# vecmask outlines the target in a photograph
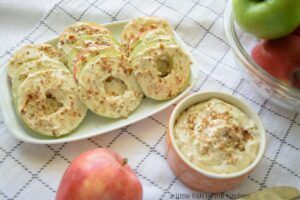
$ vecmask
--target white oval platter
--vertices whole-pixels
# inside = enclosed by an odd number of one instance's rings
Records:
[[[144,98],[140,106],[126,119],[112,119],[101,117],[89,111],[88,112],[86,117],[79,127],[71,133],[65,136],[57,138],[44,136],[33,131],[24,124],[15,111],[11,91],[11,86],[10,81],[7,75],[7,67],[3,67],[0,73],[0,85],[1,97],[0,106],[5,124],[12,135],[19,140],[30,143],[41,144],[54,144],[75,141],[106,133],[112,131],[139,121],[145,118],[161,111],[177,102],[188,94],[193,86],[198,75],[197,67],[199,67],[193,56],[188,50],[186,45],[176,32],[175,35],[177,42],[191,58],[193,63],[192,66],[190,82],[189,86],[178,96],[170,100],[164,101],[156,101],[148,98]],[[122,30],[127,21],[121,21],[119,22],[115,22],[108,24],[103,24],[109,29],[110,29],[114,37],[120,41],[120,38]],[[56,45],[58,39],[55,38],[45,43]]]

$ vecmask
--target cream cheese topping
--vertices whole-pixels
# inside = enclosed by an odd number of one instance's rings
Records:
[[[219,174],[228,174],[237,172],[242,170],[249,166],[255,159],[259,148],[259,134],[255,122],[247,117],[241,110],[236,107],[218,99],[213,98],[207,101],[192,106],[183,112],[177,119],[174,126],[174,133],[176,145],[178,146],[183,155],[195,165],[203,170]]]
[[[143,98],[143,94],[133,74],[133,69],[130,67],[126,57],[119,53],[119,55],[99,55],[89,60],[79,74],[78,78],[79,92],[79,96],[81,100],[90,110],[99,115],[111,118],[125,118],[139,106]]]
[[[25,123],[33,130],[44,135],[58,137],[69,133],[77,127],[82,121],[86,115],[87,109],[80,101],[77,94],[77,86],[70,72],[63,70],[54,70],[36,72],[29,75],[18,88],[16,100],[18,113]]]
[[[131,63],[134,68],[134,72],[137,78],[137,80],[145,95],[150,98],[157,100],[165,100],[173,98],[178,95],[187,87],[190,82],[190,70],[191,60],[189,56],[177,45],[173,45],[171,44],[167,45],[164,43],[159,43],[152,46],[147,47],[136,56],[132,56],[130,59]]]
[[[154,17],[149,16],[151,17],[139,17],[128,22],[124,27],[121,38],[122,42],[122,44],[126,53],[130,53],[133,49],[135,44],[139,42],[141,37],[144,37],[147,33],[152,31],[155,30],[160,30],[164,32],[166,34],[173,36],[174,34],[172,28],[169,23],[165,20],[159,17]]]
[[[109,30],[103,26],[99,24],[91,22],[78,22],[66,28],[65,29],[61,35],[60,34],[59,40],[57,45],[58,49],[61,49],[66,55],[71,51],[74,46],[75,42],[77,42],[82,36],[86,36],[100,34],[111,34]]]
[[[58,61],[62,61],[63,59],[63,54],[54,47],[48,44],[30,44],[23,47],[16,52],[9,61],[8,66],[8,74],[10,78],[14,78],[16,71],[25,63],[42,58],[46,58],[53,59]]]

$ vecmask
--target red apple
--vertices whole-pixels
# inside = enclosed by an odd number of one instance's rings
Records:
[[[252,52],[252,57],[256,62],[258,64],[266,71],[275,77],[284,82],[290,85],[297,87],[299,82],[295,75],[296,71],[300,71],[300,37],[294,35],[290,35],[281,39],[271,40],[263,40],[258,43]]]
[[[102,148],[99,148],[90,150],[80,155],[74,159],[65,172],[59,186],[56,196],[56,200],[142,200],[142,186],[135,173],[127,163],[126,159],[124,159],[119,155],[111,150]]]

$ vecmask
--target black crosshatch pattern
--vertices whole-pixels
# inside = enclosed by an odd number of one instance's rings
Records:
[[[291,185],[300,189],[300,114],[279,108],[267,100],[259,96],[254,88],[245,81],[233,61],[230,49],[224,38],[222,22],[223,12],[226,2],[219,0],[180,1],[172,0],[168,1],[154,0],[143,1],[139,0],[122,0],[110,1],[106,0],[86,1],[77,1],[59,1],[22,40],[5,52],[0,52],[0,64],[4,67],[12,53],[22,46],[29,43],[46,41],[58,35],[66,25],[82,20],[87,20],[102,23],[128,19],[144,15],[154,15],[166,18],[187,44],[190,50],[199,62],[198,66],[200,74],[192,91],[216,90],[227,92],[235,95],[246,101],[258,112],[264,123],[268,136],[268,148],[262,161],[258,167],[238,189],[225,193],[222,199],[232,199],[233,194],[244,194],[275,185]],[[167,164],[165,154],[165,145],[166,123],[174,105],[167,109],[142,121],[103,135],[76,142],[56,145],[37,145],[27,144],[16,140],[9,134],[2,121],[0,121],[0,199],[40,199],[53,199],[60,179],[66,167],[74,157],[86,150],[98,147],[108,147],[118,152],[129,159],[129,163],[138,175],[143,185],[145,199],[172,199],[172,195],[179,194],[191,194],[196,192],[184,186],[172,173]],[[221,198],[214,196],[203,196],[203,199],[216,199]],[[241,33],[240,39],[245,39]]]

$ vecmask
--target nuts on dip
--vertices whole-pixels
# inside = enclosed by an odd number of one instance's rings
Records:
[[[259,147],[259,133],[255,122],[247,117],[241,110],[234,106],[218,99],[213,98],[207,101],[199,103],[190,107],[180,114],[175,123],[174,128],[174,134],[175,142],[182,154],[196,166],[207,171],[219,174],[228,174],[238,172],[246,168],[255,160]]]

